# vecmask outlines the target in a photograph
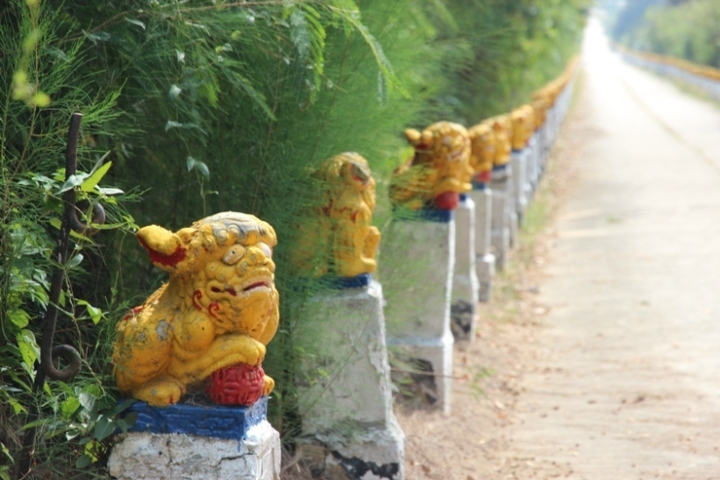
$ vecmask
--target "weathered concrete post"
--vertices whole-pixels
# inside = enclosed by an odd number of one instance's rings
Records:
[[[169,282],[149,297],[143,305],[135,308],[118,324],[118,334],[113,354],[114,374],[121,394],[140,400],[128,409],[138,415],[131,433],[120,434],[107,464],[111,475],[119,479],[156,479],[160,478],[277,480],[280,473],[280,443],[278,434],[265,419],[267,400],[275,382],[262,371],[261,363],[265,355],[265,346],[275,334],[278,324],[278,293],[274,286],[272,250],[277,241],[271,226],[253,216],[234,212],[224,212],[201,220],[175,233],[154,225],[139,229],[137,237],[150,256],[152,263],[170,274]],[[177,403],[191,392],[192,404]],[[194,390],[196,384],[204,385],[205,389]]]
[[[382,274],[387,287],[388,345],[396,349],[395,354],[408,368],[411,378],[418,384],[417,391],[426,402],[449,413],[451,406],[451,384],[453,349],[454,341],[450,326],[450,305],[454,265],[455,229],[454,210],[427,210],[416,220],[394,220],[386,232],[382,248],[383,260],[394,263],[392,273]]]
[[[488,123],[482,123],[472,127],[469,131],[471,146],[470,164],[474,171],[472,182],[472,190],[466,194],[475,202],[475,237],[476,271],[479,284],[478,299],[482,302],[488,302],[491,297],[495,271],[495,257],[491,252],[492,198],[489,185],[495,153],[494,135],[492,129]]]
[[[365,159],[355,153],[343,153],[322,164],[315,174],[326,192],[321,205],[309,213],[299,228],[308,232],[303,237],[314,244],[298,245],[291,258],[301,275],[321,275],[319,282],[327,285],[323,290],[310,298],[303,308],[302,319],[294,335],[297,345],[305,351],[301,369],[304,379],[300,384],[299,400],[302,423],[301,451],[313,470],[328,475],[355,480],[370,478],[403,480],[404,436],[393,414],[390,375],[387,352],[382,286],[370,276],[376,269],[375,252],[381,233],[371,224],[375,201],[375,182]],[[320,258],[312,259],[314,252]]]
[[[459,204],[455,212],[456,216],[456,235],[455,258],[451,303],[451,329],[456,340],[467,340],[471,342],[475,339],[478,312],[477,307],[479,300],[479,283],[476,271],[476,256],[475,247],[476,217],[474,201],[466,194],[461,194]]]
[[[490,188],[492,199],[491,240],[497,268],[501,270],[505,267],[509,254],[510,247],[517,229],[517,215],[514,208],[514,198],[512,186],[511,145],[511,124],[508,115],[490,118],[491,125],[495,136],[495,155],[491,177]]]
[[[528,147],[528,143],[534,129],[534,111],[530,105],[525,105],[514,110],[511,114],[513,128],[512,143],[512,154],[511,163],[513,171],[513,191],[515,198],[515,209],[519,224],[521,224],[528,204],[527,191],[527,182],[528,166],[531,162],[531,152]]]
[[[403,360],[421,396],[431,404],[440,408],[446,413],[450,411],[453,340],[450,324],[450,311],[456,243],[454,214],[459,202],[459,195],[471,189],[470,142],[466,129],[460,125],[447,122],[439,122],[422,131],[408,130],[404,134],[415,150],[414,157],[395,171],[390,190],[391,199],[395,207],[395,217],[384,236],[381,271],[387,292],[388,344],[395,347],[395,355]]]

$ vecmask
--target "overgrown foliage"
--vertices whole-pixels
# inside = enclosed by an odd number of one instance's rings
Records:
[[[470,124],[527,101],[529,92],[559,73],[579,41],[588,0],[325,0],[246,2],[215,0],[130,0],[122,2],[89,2],[82,0],[14,0],[0,11],[0,99],[3,117],[0,153],[3,222],[0,227],[0,315],[2,340],[0,355],[0,478],[9,478],[18,458],[25,416],[33,402],[40,402],[35,468],[67,479],[102,473],[104,455],[118,412],[108,356],[114,322],[163,280],[131,238],[136,225],[155,223],[175,230],[214,212],[233,210],[254,214],[274,225],[278,235],[276,284],[281,293],[281,327],[263,366],[279,385],[272,401],[272,422],[290,442],[298,426],[296,367],[300,357],[314,353],[297,347],[292,336],[306,297],[326,287],[323,281],[297,277],[288,250],[302,238],[296,223],[322,194],[322,186],[312,182],[307,174],[327,158],[344,151],[356,151],[368,159],[379,185],[375,222],[382,227],[391,215],[386,191],[389,174],[407,155],[402,129],[448,119]],[[51,257],[61,213],[62,165],[67,121],[74,110],[84,113],[80,168],[89,174],[67,187],[109,209],[108,224],[95,239],[73,237],[74,252],[67,266],[54,264]],[[74,344],[82,353],[84,372],[68,384],[47,381],[40,396],[31,394],[41,320],[48,301],[48,279],[53,268],[62,268],[66,278],[56,343]],[[100,176],[124,190],[142,193],[142,202],[128,203],[136,198],[97,185]]]
[[[623,35],[619,35],[615,38],[634,49],[667,55],[685,59],[695,63],[716,67],[720,67],[720,32],[717,27],[720,22],[720,4],[712,0],[696,0],[656,5],[645,10],[641,20],[623,31]]]

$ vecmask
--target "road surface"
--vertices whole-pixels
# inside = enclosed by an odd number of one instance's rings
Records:
[[[674,84],[624,63],[611,50],[597,23],[589,24],[583,52],[584,73],[578,105],[584,139],[583,156],[573,161],[578,176],[558,219],[547,279],[541,287],[539,300],[548,307],[547,326],[538,342],[546,353],[533,371],[523,376],[514,424],[508,433],[510,455],[528,465],[519,478],[550,478],[548,465],[555,465],[552,475],[575,479],[602,480],[641,479],[720,479],[720,109],[683,93]]]

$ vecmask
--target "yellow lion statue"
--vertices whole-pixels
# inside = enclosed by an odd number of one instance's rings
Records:
[[[323,162],[313,174],[324,191],[321,207],[305,216],[305,222],[299,228],[308,232],[300,237],[306,239],[293,250],[293,262],[303,274],[316,276],[330,273],[342,277],[352,277],[376,271],[375,253],[380,240],[380,231],[372,225],[372,217],[376,202],[375,191],[376,184],[365,157],[353,152],[345,152]]]
[[[535,113],[533,107],[530,105],[524,105],[519,107],[511,112],[512,126],[512,146],[513,150],[522,150],[526,148],[530,139],[532,136],[535,129]]]
[[[479,184],[485,184],[489,183],[496,154],[496,139],[494,131],[489,123],[485,122],[474,126],[468,130],[471,143],[471,148],[470,165],[473,171],[473,181]]]
[[[493,160],[493,166],[498,167],[503,166],[509,163],[511,159],[513,128],[510,115],[500,115],[487,120],[494,133],[495,139],[495,156]]]
[[[143,305],[135,308],[118,325],[113,355],[115,379],[121,393],[157,406],[163,406],[178,402],[189,384],[201,382],[217,370],[237,364],[259,365],[265,356],[266,346],[276,333],[279,318],[278,293],[274,284],[275,265],[272,259],[272,250],[276,243],[276,234],[271,226],[251,215],[233,212],[224,212],[203,219],[174,233],[155,225],[144,227],[137,232],[137,239],[147,251],[153,264],[170,274],[169,281],[148,298]],[[264,376],[264,394],[269,394],[274,386],[274,380]]]
[[[448,122],[437,122],[421,132],[410,128],[404,132],[406,138],[415,151],[414,157],[394,171],[390,189],[390,196],[393,204],[416,210],[425,207],[432,206],[436,208],[449,209],[456,208],[458,195],[473,189],[470,183],[473,173],[470,163],[470,141],[467,129],[459,124]]]

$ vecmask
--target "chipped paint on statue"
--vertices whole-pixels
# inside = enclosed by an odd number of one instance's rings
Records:
[[[458,195],[472,189],[470,182],[473,172],[470,166],[470,141],[467,130],[461,125],[448,122],[437,122],[421,132],[413,129],[408,129],[404,133],[407,140],[415,150],[415,156],[394,172],[390,188],[390,196],[393,203],[414,210],[426,207],[452,210],[456,207]]]
[[[169,281],[148,298],[143,305],[134,309],[118,324],[113,359],[115,366],[114,374],[121,393],[157,406],[163,406],[178,402],[190,384],[201,382],[218,370],[240,364],[258,368],[265,355],[267,345],[276,333],[279,318],[278,293],[274,285],[275,266],[272,260],[272,250],[276,243],[275,232],[271,226],[251,215],[233,212],[224,212],[203,219],[174,233],[155,225],[144,227],[137,232],[138,240],[147,251],[153,264],[170,274]],[[264,376],[264,394],[269,394],[274,386],[273,379]]]

